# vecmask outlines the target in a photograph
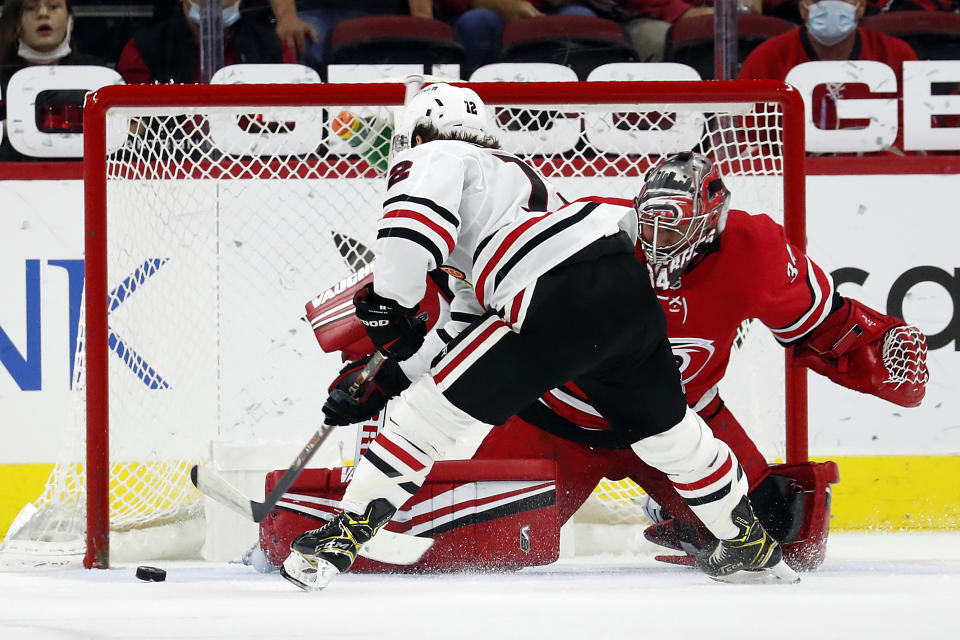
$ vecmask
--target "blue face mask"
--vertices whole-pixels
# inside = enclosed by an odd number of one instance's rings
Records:
[[[822,44],[828,46],[834,45],[842,41],[856,28],[855,5],[839,0],[822,0],[810,6],[807,22],[807,28],[812,37]]]
[[[222,17],[223,27],[226,28],[232,25],[238,21],[240,17],[240,3],[238,2],[233,5],[222,10]],[[194,23],[199,24],[201,19],[200,12],[200,5],[196,3],[192,3],[189,9],[188,18]]]

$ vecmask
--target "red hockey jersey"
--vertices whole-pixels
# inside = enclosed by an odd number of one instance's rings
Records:
[[[783,80],[792,68],[802,63],[819,60],[804,26],[790,31],[773,37],[757,46],[744,61],[738,76],[739,80],[763,79]],[[815,87],[812,96],[812,119],[818,128],[830,130],[863,127],[869,125],[869,120],[857,119],[837,119],[837,101],[845,99],[888,98],[903,98],[900,90],[872,94],[864,84],[830,82]],[[853,61],[877,61],[887,64],[895,72],[897,87],[903,87],[902,72],[903,61],[917,60],[917,56],[907,42],[889,35],[861,27],[857,31],[854,47],[849,59]],[[894,146],[902,149],[902,128],[898,133]],[[902,122],[902,103],[897,107],[901,112],[899,121]]]
[[[751,215],[741,210],[731,210],[718,249],[682,276],[677,288],[656,291],[668,321],[667,333],[683,379],[689,404],[697,411],[714,397],[713,390],[725,373],[738,328],[745,319],[757,319],[767,326],[779,342],[788,344],[802,338],[822,322],[831,310],[834,290],[832,278],[806,256],[804,252],[787,242],[783,227],[766,215]],[[548,393],[542,400],[560,415],[580,425],[597,429],[604,429],[606,424],[571,383]],[[638,249],[638,257],[644,261],[643,252]]]

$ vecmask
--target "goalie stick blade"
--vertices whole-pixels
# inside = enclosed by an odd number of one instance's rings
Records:
[[[710,576],[713,580],[730,584],[795,584],[800,582],[799,574],[782,560],[775,565],[766,569],[740,571],[724,576]]]
[[[196,465],[191,468],[190,475],[191,481],[198,490],[215,501],[231,509],[237,513],[254,522],[259,522],[254,507],[255,503],[246,497],[215,472],[200,466]]]
[[[359,551],[360,555],[372,560],[389,564],[404,565],[410,565],[418,562],[433,544],[434,539],[398,533],[384,530],[380,530],[375,536],[361,547]]]

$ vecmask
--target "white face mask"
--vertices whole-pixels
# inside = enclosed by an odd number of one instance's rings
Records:
[[[809,6],[809,13],[807,21],[807,28],[812,37],[825,46],[832,46],[842,41],[856,28],[855,5],[839,0],[822,0]]]
[[[238,2],[233,5],[222,9],[222,20],[224,28],[231,26],[239,20],[240,16],[240,3]],[[193,23],[200,24],[201,19],[200,10],[200,5],[197,3],[191,3],[189,10],[188,17]]]
[[[19,40],[18,51],[18,55],[29,63],[42,65],[49,64],[54,64],[71,53],[70,41],[73,27],[73,16],[69,16],[64,38],[56,48],[50,51],[42,52],[33,48],[28,45],[21,39]]]

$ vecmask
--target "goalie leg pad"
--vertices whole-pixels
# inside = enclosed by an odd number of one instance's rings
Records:
[[[733,537],[738,533],[738,529],[731,519],[731,513],[747,492],[747,481],[735,455],[725,443],[715,437],[702,419],[688,407],[683,419],[668,431],[635,442],[631,447],[643,461],[667,474],[674,487],[694,513],[715,536],[722,539]]]
[[[838,467],[835,462],[830,461],[822,463],[811,462],[776,465],[771,466],[774,475],[787,478],[791,492],[802,495],[802,520],[782,545],[784,560],[797,571],[806,571],[818,568],[824,562],[829,531],[831,500],[832,495],[831,486],[839,481]]]
[[[557,464],[551,459],[502,459],[440,461],[435,464],[422,490],[403,507],[377,536],[392,532],[433,540],[433,544],[417,563],[401,566],[385,564],[360,555],[349,572],[424,572],[428,571],[513,569],[548,564],[558,560],[561,523],[558,507]],[[259,544],[272,566],[280,566],[289,555],[291,542],[305,531],[315,529],[339,511],[339,503],[353,468],[305,469],[273,513],[260,524]],[[267,474],[266,491],[273,488],[285,469]]]
[[[598,449],[553,435],[525,421],[518,416],[514,416],[504,424],[493,428],[477,450],[472,460],[547,459],[557,461],[557,505],[560,523],[565,523],[583,504],[604,477],[616,478],[625,475],[625,471],[638,462],[630,450]]]

